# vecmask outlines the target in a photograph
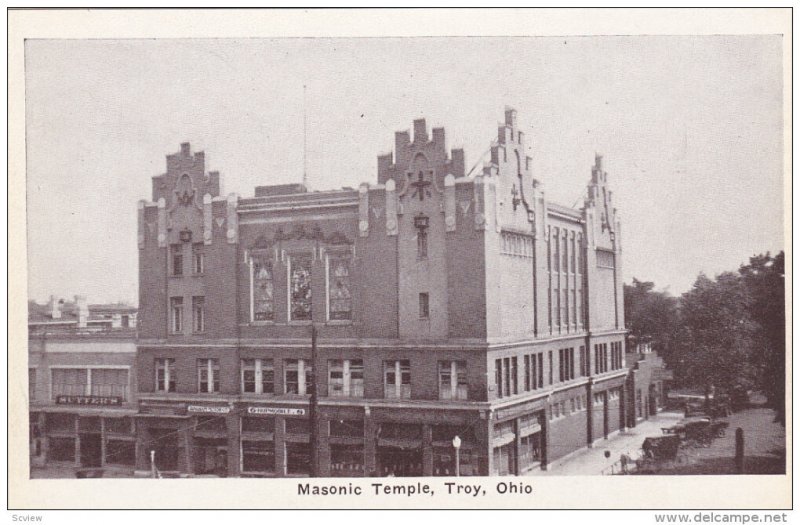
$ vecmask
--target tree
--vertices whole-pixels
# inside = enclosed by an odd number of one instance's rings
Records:
[[[665,291],[654,291],[655,286],[653,282],[641,281],[635,278],[631,285],[624,285],[624,302],[626,325],[629,330],[630,335],[638,341],[650,340],[653,348],[664,359],[668,367],[674,369],[676,362],[674,358],[673,345],[674,338],[679,324],[678,300]]]
[[[753,362],[759,369],[758,384],[767,397],[767,402],[776,412],[776,419],[785,424],[785,332],[786,328],[785,297],[784,251],[773,257],[768,254],[751,257],[749,265],[742,265],[738,271],[748,291],[750,316],[756,325],[754,345]]]

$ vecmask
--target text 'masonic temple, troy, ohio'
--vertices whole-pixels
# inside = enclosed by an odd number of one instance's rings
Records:
[[[444,128],[427,129],[424,119],[414,121],[413,132],[396,132],[394,152],[377,158],[377,181],[352,189],[313,192],[298,184],[256,187],[254,197],[220,196],[220,173],[206,170],[203,152],[192,152],[188,143],[167,158],[167,172],[152,179],[152,200],[138,203],[139,303],[136,366],[139,411],[135,417],[137,469],[149,469],[151,454],[159,471],[238,476],[304,476],[317,463],[319,476],[426,476],[455,474],[454,437],[459,436],[459,475],[508,475],[540,468],[603,439],[655,411],[662,401],[660,385],[647,384],[657,377],[626,363],[620,228],[601,158],[597,157],[580,210],[548,202],[534,175],[514,109],[507,109],[488,163],[476,174],[465,173],[464,151],[446,149]],[[316,351],[312,352],[312,324],[317,328]]]

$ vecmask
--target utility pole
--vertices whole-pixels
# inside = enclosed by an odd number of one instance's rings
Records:
[[[318,362],[317,364],[317,330],[315,325],[312,321],[311,330],[311,363],[312,367],[311,376],[311,392],[309,409],[310,431],[310,442],[311,470],[310,477],[319,477],[318,431],[318,427],[317,408],[318,404],[317,390],[317,380],[316,382]]]

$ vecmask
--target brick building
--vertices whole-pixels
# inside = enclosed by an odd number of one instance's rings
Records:
[[[29,357],[28,361],[29,395],[29,430],[31,467],[65,468],[64,475],[69,475],[73,467],[107,467],[133,471],[135,464],[135,443],[134,416],[137,412],[135,365],[136,308],[128,305],[116,304],[105,305],[88,304],[84,297],[76,296],[74,302],[51,298],[46,305],[29,302]]]
[[[167,172],[153,178],[152,201],[139,202],[140,299],[137,356],[139,399],[137,441],[139,468],[147,468],[150,450],[160,471],[237,476],[308,476],[316,452],[321,476],[454,475],[454,436],[460,437],[460,475],[522,474],[604,438],[624,426],[627,402],[620,231],[601,157],[596,157],[583,206],[579,210],[549,202],[533,173],[514,110],[507,110],[488,163],[479,174],[466,174],[463,150],[446,151],[444,129],[427,130],[425,120],[414,121],[413,132],[396,132],[394,154],[378,156],[377,182],[352,189],[308,192],[302,185],[257,186],[254,197],[220,196],[220,173],[206,170],[204,155],[183,144],[179,153],[167,155]],[[318,351],[312,356],[312,322],[318,331]]]

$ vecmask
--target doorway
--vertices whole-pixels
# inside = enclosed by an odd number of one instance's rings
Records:
[[[102,457],[101,434],[93,433],[87,433],[85,434],[80,434],[80,463],[82,467],[100,467],[102,462]]]

